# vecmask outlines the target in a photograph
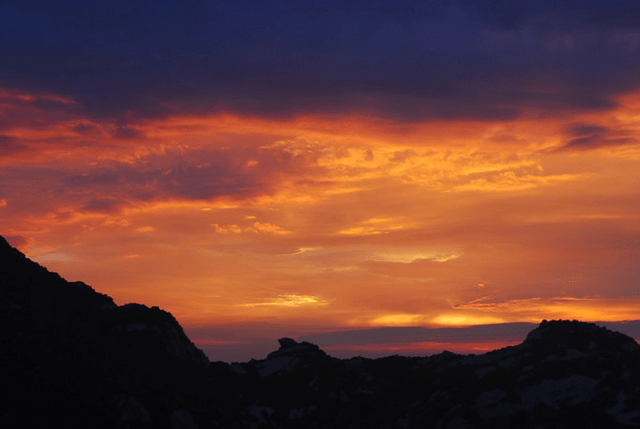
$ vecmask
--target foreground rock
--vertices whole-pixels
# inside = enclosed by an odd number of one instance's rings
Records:
[[[191,392],[203,379],[209,360],[187,337],[176,320],[168,312],[136,304],[117,306],[110,297],[98,293],[82,282],[68,282],[28,259],[0,237],[0,386],[9,394],[0,404],[0,426],[5,427],[51,427],[56,422],[66,426],[107,427],[147,425],[156,428],[168,421],[171,413],[188,405],[190,394],[178,399],[171,397],[178,392]]]
[[[446,352],[425,358],[391,357],[376,359],[333,359],[313,344],[286,338],[279,340],[280,347],[265,359],[230,365],[220,362],[210,363],[186,336],[174,318],[166,311],[137,304],[116,306],[110,298],[79,282],[69,283],[26,258],[0,238],[0,384],[9,395],[0,405],[2,427],[36,427],[211,428],[562,428],[588,427],[627,428],[640,426],[640,346],[631,338],[588,323],[573,321],[544,321],[519,345],[480,355],[464,356]]]
[[[297,363],[297,367],[287,365],[263,375],[264,368],[279,368],[279,355],[272,354],[265,360],[240,364],[244,378],[254,377],[252,385],[261,387],[260,393],[246,399],[247,408],[243,412],[244,427],[290,427],[493,428],[500,427],[539,428],[606,427],[636,427],[640,421],[640,346],[631,338],[588,323],[573,321],[543,321],[522,344],[481,355],[462,356],[447,352],[424,358],[391,357],[373,360],[358,358],[349,360],[325,359],[307,354],[314,364],[309,366],[306,359],[288,360]]]

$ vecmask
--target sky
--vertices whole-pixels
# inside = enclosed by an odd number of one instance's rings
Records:
[[[614,323],[640,319],[640,5],[635,1],[376,1],[74,1],[4,1],[0,6],[0,233],[29,257],[69,280],[81,280],[120,303],[137,302],[169,310],[212,360],[245,361],[277,349],[277,337],[311,338],[334,355],[424,354],[441,351],[480,352],[519,342],[542,319],[573,319]]]

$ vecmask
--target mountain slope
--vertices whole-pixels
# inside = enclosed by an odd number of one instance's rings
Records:
[[[640,346],[630,337],[587,323],[575,321],[544,321],[527,336],[521,344],[480,355],[459,355],[447,352],[423,358],[393,356],[379,359],[356,358],[344,360],[332,358],[312,344],[282,337],[279,348],[265,359],[230,365],[220,362],[210,363],[185,335],[177,321],[168,312],[138,304],[116,305],[113,300],[80,282],[70,283],[26,258],[0,237],[0,384],[10,395],[0,403],[0,420],[4,427],[34,427],[38,426],[148,428],[503,428],[637,427],[640,423]]]
[[[191,343],[176,320],[168,312],[135,304],[117,306],[110,297],[98,293],[82,282],[68,282],[28,259],[0,237],[0,366],[0,385],[13,394],[2,403],[1,417],[20,426],[60,420],[71,424],[91,420],[103,427],[115,427],[143,397],[151,397],[149,389],[155,389],[159,397],[178,388],[182,381],[174,379],[177,375],[191,373],[197,368],[203,373],[209,360]]]

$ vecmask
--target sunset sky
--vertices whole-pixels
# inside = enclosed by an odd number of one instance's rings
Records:
[[[69,280],[81,280],[120,303],[137,302],[169,310],[213,360],[247,360],[277,348],[278,337],[313,338],[331,354],[466,352],[482,351],[520,342],[532,323],[556,318],[611,322],[640,320],[640,1],[332,1],[5,1],[0,4],[0,234],[31,258]],[[432,328],[497,325],[463,330],[465,337],[433,336]]]

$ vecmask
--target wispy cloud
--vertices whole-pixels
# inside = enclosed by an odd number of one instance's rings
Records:
[[[264,306],[287,307],[316,306],[328,305],[329,302],[316,296],[309,295],[287,294],[279,294],[277,297],[268,299],[261,302],[241,304],[246,307],[260,307]]]

